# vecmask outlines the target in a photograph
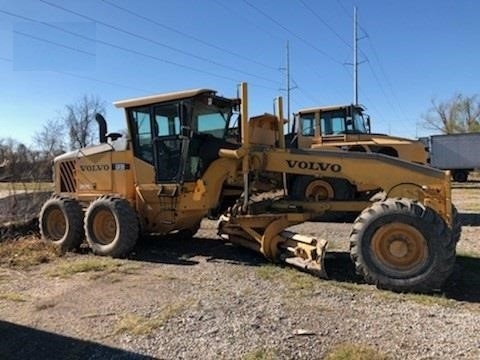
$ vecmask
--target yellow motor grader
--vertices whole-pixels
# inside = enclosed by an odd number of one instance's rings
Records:
[[[86,239],[95,254],[117,257],[126,256],[132,249],[142,233],[166,234],[180,231],[194,235],[205,215],[221,214],[218,229],[221,238],[259,252],[271,261],[287,263],[320,276],[325,276],[323,264],[326,241],[293,233],[287,227],[313,219],[326,212],[362,211],[353,225],[350,237],[351,257],[359,274],[369,283],[396,291],[430,291],[440,288],[453,269],[458,228],[454,224],[449,177],[447,173],[380,154],[285,148],[280,100],[276,116],[269,114],[248,118],[247,84],[242,84],[237,98],[226,98],[209,89],[197,89],[119,101],[114,105],[124,109],[128,126],[128,137],[106,133],[106,121],[99,116],[101,144],[58,156],[54,162],[55,194],[43,206],[40,215],[41,235],[66,251],[74,249]],[[384,191],[387,197],[381,201],[301,199],[290,196],[291,188],[302,176],[352,186],[361,191]]]
[[[291,133],[286,135],[286,143],[288,147],[304,149],[333,150],[353,152],[378,153],[395,157],[420,164],[427,164],[428,152],[424,144],[420,141],[380,134],[371,133],[370,117],[365,114],[365,109],[360,105],[341,105],[314,107],[298,110],[295,114]],[[344,200],[353,199],[370,198],[375,195],[370,192],[364,193],[344,182],[339,182],[332,179],[325,179],[321,182],[313,178],[302,178],[300,182],[293,184],[293,190],[292,195],[298,198],[314,198]]]

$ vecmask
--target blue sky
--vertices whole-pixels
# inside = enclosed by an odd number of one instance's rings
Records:
[[[0,138],[12,137],[27,144],[47,120],[57,118],[66,104],[73,103],[85,94],[97,95],[107,103],[107,118],[111,132],[124,128],[123,113],[111,105],[115,100],[183,89],[203,87],[215,89],[225,96],[235,96],[238,82],[249,82],[250,115],[272,111],[274,97],[285,94],[285,58],[287,40],[290,46],[291,98],[291,111],[317,105],[348,103],[352,101],[352,54],[353,7],[358,6],[360,32],[359,102],[366,106],[371,117],[374,131],[409,137],[424,136],[433,133],[418,125],[433,99],[446,100],[459,92],[469,96],[478,93],[480,74],[478,67],[480,32],[478,25],[480,2],[473,0],[446,1],[346,0],[179,0],[175,1],[159,0],[0,0]]]

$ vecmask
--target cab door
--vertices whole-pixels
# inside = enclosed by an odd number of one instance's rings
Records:
[[[156,183],[182,183],[184,179],[184,172],[186,159],[186,155],[188,151],[188,137],[183,135],[185,127],[181,119],[185,117],[186,107],[180,103],[172,103],[168,104],[162,104],[154,107],[153,111],[154,115],[153,122],[153,139],[156,174]]]

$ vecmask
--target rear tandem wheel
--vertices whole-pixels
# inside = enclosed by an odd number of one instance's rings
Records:
[[[127,200],[113,196],[105,195],[92,202],[88,208],[85,217],[85,232],[87,241],[95,254],[114,257],[124,257],[132,250],[136,243],[139,235],[139,229],[138,220],[135,212]]]
[[[350,253],[357,272],[364,277],[367,283],[374,284],[381,288],[401,292],[431,292],[440,288],[453,270],[455,259],[455,242],[452,238],[451,231],[442,218],[434,211],[413,200],[399,198],[386,200],[374,204],[363,211],[354,223],[350,238]]]

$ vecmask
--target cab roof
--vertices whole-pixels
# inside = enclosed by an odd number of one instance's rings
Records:
[[[114,102],[114,105],[118,108],[127,108],[158,103],[184,99],[196,96],[204,93],[208,93],[212,95],[216,94],[216,90],[206,89],[201,88],[199,89],[195,89],[172,92],[154,95],[122,100]]]
[[[301,109],[296,112],[297,114],[306,113],[310,113],[320,111],[327,111],[338,110],[346,108],[352,106],[352,104],[342,104],[338,105],[334,105],[320,106]],[[364,106],[360,105],[354,105],[355,107],[359,108],[363,111],[366,111],[365,110]]]

